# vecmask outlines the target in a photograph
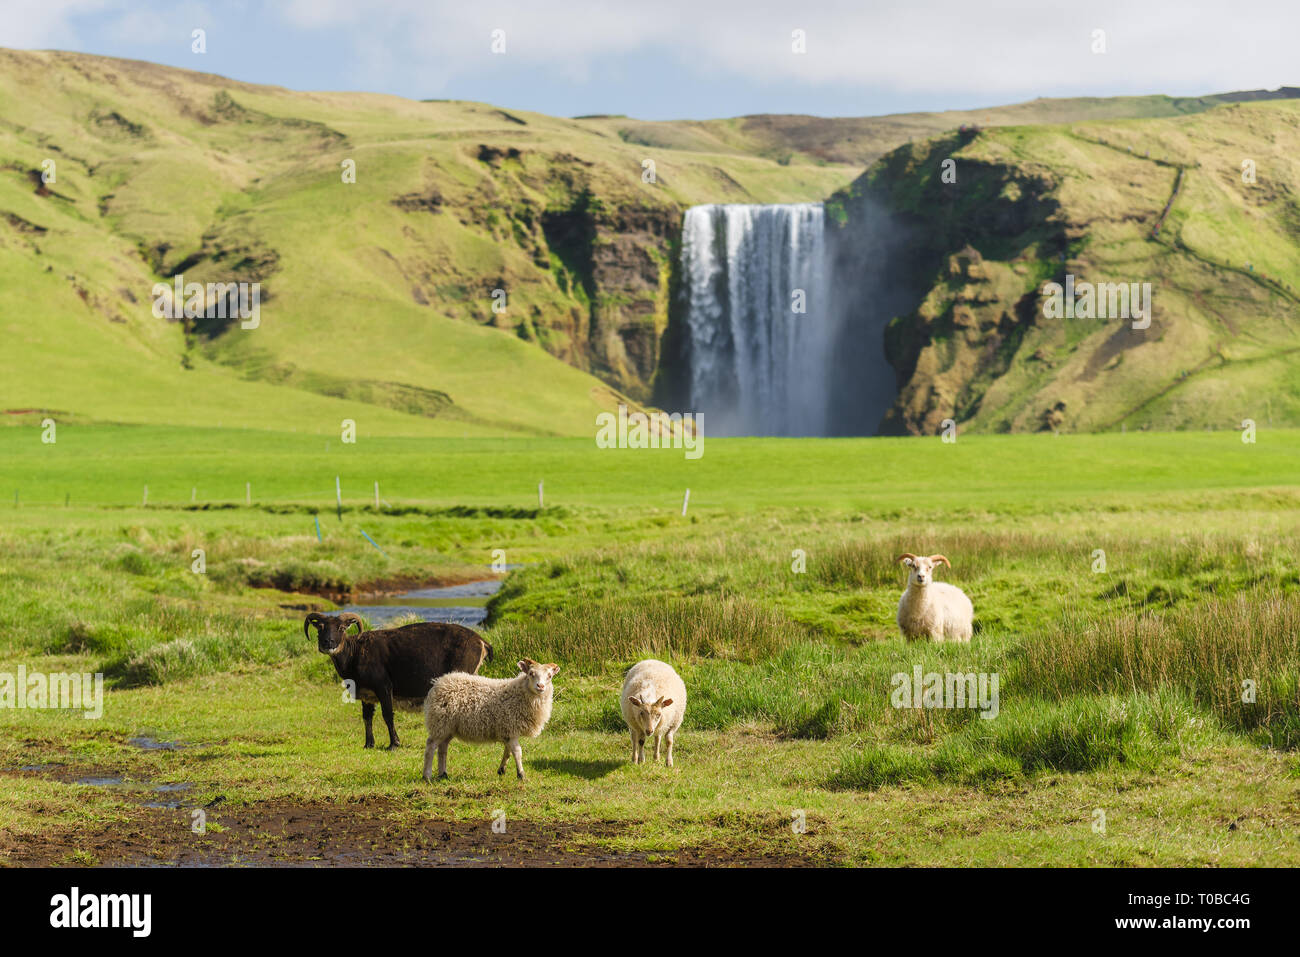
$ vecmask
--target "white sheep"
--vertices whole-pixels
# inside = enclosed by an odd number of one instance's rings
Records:
[[[956,586],[934,580],[933,571],[936,565],[941,563],[951,568],[949,560],[943,555],[921,557],[905,552],[898,560],[910,567],[908,586],[900,599],[897,614],[898,625],[906,638],[928,638],[935,641],[951,640],[961,642],[970,642],[973,631],[973,606],[967,595]]]
[[[557,664],[540,664],[530,659],[517,661],[521,674],[509,679],[496,679],[456,672],[443,675],[434,682],[425,700],[424,711],[428,737],[425,753],[423,780],[430,783],[434,753],[438,756],[438,779],[447,779],[446,761],[450,741],[455,738],[474,743],[503,742],[505,747],[498,773],[504,775],[507,759],[513,754],[518,780],[524,778],[520,737],[538,737],[551,716],[554,690],[552,679],[559,669]]]
[[[633,763],[644,763],[644,743],[647,736],[655,738],[654,761],[659,759],[661,741],[666,742],[666,765],[672,768],[675,734],[683,720],[686,707],[686,688],[681,678],[669,664],[653,659],[647,659],[639,662],[630,669],[623,684],[621,696],[621,710],[631,734]]]

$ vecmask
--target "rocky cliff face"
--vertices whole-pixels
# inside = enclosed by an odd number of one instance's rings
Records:
[[[573,366],[596,375],[619,392],[639,402],[650,401],[662,364],[661,347],[669,317],[669,301],[685,206],[654,187],[637,188],[640,179],[567,153],[513,148],[484,143],[475,147],[481,177],[469,202],[400,197],[393,202],[413,214],[459,215],[463,224],[488,233],[501,249],[515,253],[502,256],[502,269],[492,275],[467,277],[468,318],[511,330]],[[489,297],[494,288],[505,289],[512,305],[504,314],[493,313]],[[440,291],[432,287],[423,293],[429,303]]]
[[[428,282],[414,284],[413,296],[423,304],[460,298],[465,317],[514,332],[575,367],[590,372],[635,401],[647,401],[660,360],[660,341],[667,323],[669,280],[684,207],[648,189],[639,192],[628,183],[637,179],[566,152],[521,148],[485,142],[473,147],[479,177],[470,195],[444,197],[437,189],[396,197],[392,204],[414,216],[455,216],[462,226],[486,233],[499,250],[499,269],[465,276],[459,285],[446,281],[447,264],[427,257],[407,271],[422,273]],[[495,290],[505,291],[509,308],[497,310],[491,298]],[[459,297],[447,295],[450,289],[461,289]]]
[[[557,241],[578,252],[579,278],[587,297],[584,348],[586,368],[638,401],[648,400],[660,357],[660,341],[667,323],[669,277],[680,232],[681,210],[673,205],[635,204],[609,208],[602,204],[588,201],[555,221]]]
[[[983,385],[1003,373],[1032,317],[1035,272],[1020,262],[1028,255],[1045,258],[1066,245],[1065,233],[1047,177],[1000,164],[964,162],[956,182],[944,182],[956,167],[945,168],[944,160],[975,138],[975,132],[964,132],[897,149],[829,202],[836,225],[836,287],[855,291],[845,296],[847,332],[863,362],[865,355],[882,349],[894,373],[894,398],[875,427],[885,434],[936,434],[945,419],[964,420],[978,404]]]

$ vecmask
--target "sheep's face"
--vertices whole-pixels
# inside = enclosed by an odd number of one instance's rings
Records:
[[[906,552],[899,560],[909,568],[909,587],[924,588],[934,580],[934,571],[938,564],[951,565],[944,555],[916,556]]]
[[[560,667],[556,664],[540,664],[530,659],[524,659],[517,662],[520,671],[526,675],[528,687],[536,694],[540,695],[545,693],[550,686],[554,675],[558,673]]]
[[[630,696],[628,700],[633,710],[633,716],[640,728],[645,734],[653,736],[656,732],[663,719],[665,710],[673,704],[673,700],[662,696],[654,702],[643,701],[638,695]]]
[[[354,616],[347,617],[310,614],[304,622],[304,632],[308,634],[308,626],[316,627],[318,649],[321,653],[336,655],[343,647],[349,629],[354,623],[361,634],[361,621]]]

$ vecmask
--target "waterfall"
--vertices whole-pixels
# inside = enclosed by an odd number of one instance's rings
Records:
[[[713,435],[828,435],[829,397],[835,338],[829,308],[823,208],[819,202],[781,205],[707,205],[688,208],[684,218],[681,260],[681,287],[685,300],[684,327],[688,340],[691,409],[705,414],[704,422]],[[798,311],[800,292],[804,311]]]

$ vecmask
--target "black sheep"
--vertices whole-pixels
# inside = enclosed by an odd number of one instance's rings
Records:
[[[304,634],[310,638],[309,626],[317,629],[318,651],[330,655],[339,677],[349,683],[355,695],[362,703],[366,748],[375,747],[372,726],[375,703],[379,703],[390,737],[390,749],[400,747],[393,716],[394,701],[411,706],[421,706],[434,680],[449,672],[476,673],[483,662],[492,660],[492,647],[473,630],[454,623],[420,622],[394,628],[364,632],[361,617],[351,613],[328,616],[312,613],[304,620]],[[351,624],[357,624],[357,635],[350,635]]]

